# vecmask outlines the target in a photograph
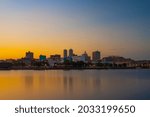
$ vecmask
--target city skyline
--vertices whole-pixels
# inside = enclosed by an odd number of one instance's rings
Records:
[[[81,54],[74,52],[74,49],[70,48],[71,49],[64,49],[62,50],[62,54],[56,53],[51,54],[47,55],[46,55],[42,53],[37,56],[34,56],[37,54],[34,52],[29,50],[29,51],[24,52],[24,55],[23,56],[19,58],[20,57],[16,58],[10,58],[0,59],[0,61],[7,60],[5,61],[9,60],[13,60],[28,59],[32,59],[30,60],[35,59],[40,59],[38,60],[45,58],[43,59],[48,59],[53,57],[54,56],[60,56],[61,60],[62,59],[68,58],[67,59],[75,57],[80,57],[85,56],[89,57],[89,60],[96,61],[101,60],[108,57],[108,58],[111,57],[117,57],[126,58],[126,59],[138,61],[138,59],[130,58],[125,56],[117,55],[113,55],[103,56],[101,51],[99,50],[93,50],[92,53],[88,53],[87,51],[82,52]],[[146,61],[147,60],[149,61],[150,59],[141,59],[141,61],[144,60]],[[140,62],[140,59],[139,60]]]
[[[81,54],[86,51],[92,55],[92,50],[99,50],[102,52],[102,56],[116,55],[120,56],[124,56],[128,58],[132,58],[137,60],[146,59],[150,60],[150,52],[149,54],[150,46],[149,47],[150,39],[150,33],[149,26],[150,22],[149,5],[150,1],[146,0],[139,1],[135,0],[115,0],[115,2],[110,0],[104,1],[106,0],[78,0],[74,1],[58,0],[38,0],[34,1],[28,0],[24,1],[16,0],[9,0],[5,1],[0,1],[0,26],[0,37],[1,41],[0,46],[0,59],[15,58],[15,59],[23,57],[25,52],[29,50],[35,53],[35,58],[38,58],[41,53],[48,56],[55,53],[63,55],[62,49],[67,48],[74,48],[75,53]]]
[[[87,51],[82,52],[82,54],[77,53],[76,54],[72,48],[69,49],[64,49],[62,52],[62,54],[55,53],[47,55],[45,55],[42,53],[38,55],[38,57],[35,56],[35,53],[29,50],[30,51],[25,52],[23,56],[19,58],[7,58],[2,60],[12,59],[18,59],[25,58],[29,59],[30,58],[35,59],[39,59],[41,56],[47,58],[51,58],[51,56],[60,55],[61,58],[67,58],[75,56],[80,56],[84,54],[90,55],[88,56],[92,58],[93,54],[93,53],[98,52],[100,53],[99,57],[100,56],[99,58],[101,58],[101,51],[97,50],[93,50],[91,54],[87,53]],[[0,59],[1,60],[3,59]]]

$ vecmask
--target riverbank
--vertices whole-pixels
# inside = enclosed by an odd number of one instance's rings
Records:
[[[134,67],[120,68],[116,68],[104,67],[106,68],[102,67],[104,68],[100,67],[93,67],[79,68],[64,68],[66,67],[62,68],[41,68],[35,67],[37,68],[34,67],[30,67],[32,68],[0,68],[0,70],[104,70],[115,69],[113,70],[117,69],[121,69],[119,70],[124,69],[150,69],[150,68],[142,68],[136,67],[138,68]]]

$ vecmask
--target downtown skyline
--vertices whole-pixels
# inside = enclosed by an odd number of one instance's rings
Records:
[[[98,53],[98,60],[103,60],[101,59],[112,57],[112,58],[115,57],[121,57],[131,60],[139,61],[137,59],[126,57],[128,56],[115,55],[111,55],[105,56],[101,54],[103,53],[99,50],[93,50],[92,53],[88,53],[87,51],[83,51],[81,54],[77,53],[76,54],[76,50],[74,51],[75,50],[71,48],[69,49],[63,49],[61,54],[57,53],[48,54],[48,55],[41,53],[37,56],[34,55],[38,55],[34,52],[29,50],[25,52],[24,53],[22,57],[12,58],[10,58],[0,59],[0,61],[15,60],[26,59],[30,58],[32,61],[32,59],[35,60],[40,60],[41,56],[42,58],[45,57],[43,58],[48,59],[54,56],[59,56],[61,60],[62,59],[64,60],[65,58],[69,59],[73,57],[79,57],[86,56],[90,58],[88,59],[92,61],[93,59],[93,57],[97,56],[97,53],[95,56],[95,53],[99,52]],[[141,59],[141,61],[150,61],[150,59]]]
[[[129,1],[131,0],[115,0],[115,2],[110,0],[94,0],[96,1],[88,0],[78,0],[74,1],[58,0],[38,0],[34,1],[28,0],[24,1],[16,0],[9,0],[5,1],[0,1],[0,26],[0,37],[1,41],[0,46],[0,59],[15,58],[15,59],[23,57],[25,52],[29,50],[35,53],[35,58],[38,58],[41,53],[48,56],[55,53],[63,55],[62,49],[67,48],[72,48],[77,51],[74,53],[82,54],[85,50],[89,53],[92,53],[93,50],[100,50],[102,53],[102,57],[112,55],[122,56],[139,60],[144,59],[150,59],[150,52],[149,54],[150,46],[149,47],[150,39],[150,32],[149,27],[150,21],[149,6],[150,2],[147,0],[139,1],[135,0]]]
[[[46,55],[42,53],[37,56],[39,57],[34,56],[37,54],[35,52],[29,51],[25,52],[23,56],[19,58],[20,57],[16,58],[12,58],[0,59],[1,60],[10,60],[8,59],[12,60],[10,59],[14,60],[17,59],[15,60],[19,59],[28,58],[32,59],[30,58],[35,59],[40,59],[41,55],[43,57],[44,55],[45,59],[51,58],[53,56],[60,56],[61,59],[62,57],[62,59],[71,57],[76,56],[81,56],[85,54],[89,57],[90,57],[91,60],[93,57],[93,53],[98,52],[99,54],[99,60],[101,57],[101,51],[97,50],[94,51],[94,49],[91,54],[90,52],[90,54],[85,51],[81,53],[83,54],[79,54],[75,52],[72,48],[68,49],[67,49],[62,50],[62,54],[55,53],[47,55]],[[66,54],[64,51],[66,50]]]

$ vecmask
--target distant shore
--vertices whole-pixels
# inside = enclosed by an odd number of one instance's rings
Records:
[[[108,70],[112,69],[110,70],[121,69],[119,70],[124,69],[150,69],[150,68],[137,68],[133,67],[127,68],[100,68],[96,67],[98,68],[0,68],[0,70]]]

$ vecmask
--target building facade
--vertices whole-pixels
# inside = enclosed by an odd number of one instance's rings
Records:
[[[25,53],[27,54],[26,55],[25,58],[30,60],[34,59],[34,53],[29,51]]]
[[[45,61],[46,59],[46,55],[40,55],[39,58],[40,61]]]
[[[69,57],[73,57],[73,49],[69,49]]]
[[[101,56],[100,51],[94,51],[92,54],[92,61],[96,62],[100,60],[101,58]]]
[[[63,52],[63,57],[66,58],[67,58],[68,54],[67,56],[67,50],[65,48]]]

